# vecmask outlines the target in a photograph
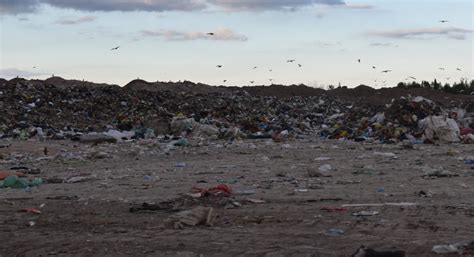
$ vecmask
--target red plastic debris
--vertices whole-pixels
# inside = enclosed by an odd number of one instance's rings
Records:
[[[469,134],[474,134],[474,129],[470,128],[461,128],[460,131],[460,135],[463,135],[461,136]]]
[[[27,176],[25,174],[20,172],[4,171],[0,171],[0,180],[2,180],[6,178],[6,177],[13,176],[23,177]]]
[[[40,214],[42,213],[41,210],[34,208],[24,208],[26,209],[21,209],[20,212],[25,212],[29,213]]]
[[[192,191],[196,193],[201,193],[203,196],[211,194],[210,195],[218,196],[216,195],[223,195],[227,197],[231,196],[232,192],[231,188],[228,185],[224,184],[220,184],[215,187],[207,188],[192,187]]]

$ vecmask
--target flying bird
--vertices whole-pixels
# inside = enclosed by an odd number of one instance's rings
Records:
[[[33,65],[33,69],[36,69],[38,67],[34,66]]]
[[[116,47],[110,49],[111,51],[116,50],[117,50],[121,47],[120,46],[116,46]]]
[[[457,71],[461,71],[461,69],[460,68],[456,68]]]
[[[445,68],[441,68],[443,67],[439,68],[439,70],[443,70],[444,72]]]
[[[295,59],[291,59],[286,61],[289,63],[291,63],[295,61]]]
[[[214,36],[216,34],[212,32],[208,32],[210,33],[206,33],[207,35]]]
[[[416,78],[412,76],[411,76],[407,78],[410,79],[416,80]]]
[[[450,80],[452,78],[448,77],[447,76],[446,80]]]
[[[301,68],[303,66],[301,64],[297,64],[299,65],[297,66]]]
[[[361,63],[361,59],[357,59],[358,63]]]
[[[224,67],[222,66],[224,65],[218,65],[215,67],[220,68]]]
[[[381,71],[381,73],[388,73],[392,71],[393,70],[385,70]]]
[[[251,69],[257,69],[259,67],[255,66]]]
[[[447,23],[449,21],[447,20],[439,20],[440,23]]]
[[[251,85],[252,84],[256,81],[250,81]]]
[[[227,81],[228,80],[223,80],[223,83],[226,83]]]
[[[376,69],[376,66],[372,66],[373,69]]]
[[[270,69],[269,72],[272,72],[272,69]]]
[[[274,81],[272,80],[274,79],[269,79],[270,82]]]

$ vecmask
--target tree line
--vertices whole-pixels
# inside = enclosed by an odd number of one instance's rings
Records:
[[[458,94],[468,94],[474,95],[474,80],[468,81],[468,79],[461,79],[460,82],[455,82],[452,84],[447,83],[443,84],[434,79],[434,81],[430,82],[426,81],[422,81],[421,83],[414,81],[408,83],[406,82],[402,82],[398,83],[397,87],[406,89],[417,88],[422,88],[443,91],[447,93]]]

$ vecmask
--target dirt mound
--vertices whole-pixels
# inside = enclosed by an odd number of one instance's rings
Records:
[[[191,82],[192,81],[174,82],[149,82],[142,80],[138,79],[130,82],[123,87],[128,90],[145,91],[155,92],[164,91],[169,91],[177,93],[202,94],[219,93],[228,92],[229,90],[223,87],[215,87],[204,84]]]
[[[461,102],[467,104],[474,103],[474,97],[469,95],[461,95],[451,94],[436,90],[419,88],[408,89],[398,88],[389,88],[375,89],[365,86],[360,86],[353,89],[345,88],[340,88],[327,91],[327,95],[341,99],[341,100],[352,101],[359,103],[369,103],[375,105],[383,105],[391,103],[395,99],[407,96],[421,96],[430,99],[443,106],[450,106],[457,105]]]
[[[272,85],[268,86],[247,86],[240,89],[247,91],[250,95],[255,96],[271,96],[283,98],[298,96],[320,96],[326,93],[326,91],[322,89],[309,87],[305,85],[292,85],[288,86],[280,85]],[[236,87],[231,89],[236,90]]]
[[[67,80],[61,77],[54,76],[43,81],[41,80],[31,80],[32,83],[36,85],[40,85],[45,84],[54,86],[59,88],[80,87],[98,88],[103,87],[118,87],[118,85],[114,85],[103,83],[95,83],[87,81],[82,80]]]

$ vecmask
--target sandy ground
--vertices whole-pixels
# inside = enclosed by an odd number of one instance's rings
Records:
[[[8,170],[16,165],[40,169],[41,173],[28,178],[40,177],[51,182],[82,175],[87,180],[76,183],[46,183],[31,190],[0,188],[0,256],[349,256],[362,244],[381,250],[405,250],[408,256],[441,256],[430,251],[433,245],[474,241],[474,165],[464,164],[463,158],[474,155],[474,145],[415,145],[415,149],[406,149],[399,145],[387,145],[333,141],[321,141],[315,137],[280,143],[264,140],[248,140],[227,145],[222,142],[212,142],[201,146],[181,147],[165,152],[166,145],[148,141],[93,146],[67,141],[2,141],[0,144],[12,143],[12,147],[0,148],[0,170]],[[176,230],[166,224],[164,220],[175,213],[171,210],[130,212],[130,207],[139,206],[144,202],[157,203],[167,200],[179,210],[186,210],[198,206],[213,206],[218,216],[213,227],[199,226]],[[215,197],[192,199],[186,196],[193,186],[210,187],[224,182],[231,186],[234,192],[231,199]],[[347,211],[327,212],[321,207],[340,207],[344,204],[373,203],[397,203],[402,202],[418,203],[414,206],[349,207]],[[437,168],[447,171],[454,176],[432,179],[421,177],[424,173]],[[331,164],[331,170],[318,177],[308,176],[324,164]],[[356,217],[351,214],[360,211],[379,211],[378,216]],[[24,208],[40,208],[41,214],[18,212]],[[344,230],[343,234],[332,236],[326,232],[330,229]],[[245,198],[262,199],[266,203],[250,203]],[[374,154],[375,152],[394,153],[397,158]],[[427,192],[429,197],[421,197],[419,191]],[[317,161],[317,157],[330,157],[325,161]],[[44,147],[48,148],[48,155],[44,155]],[[35,226],[28,225],[31,220]]]

